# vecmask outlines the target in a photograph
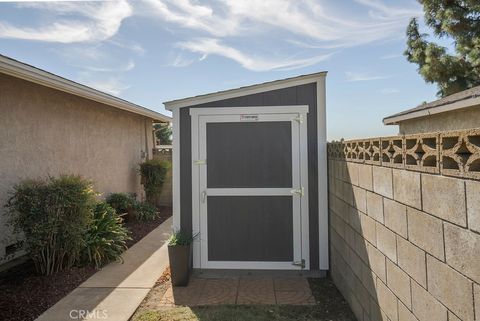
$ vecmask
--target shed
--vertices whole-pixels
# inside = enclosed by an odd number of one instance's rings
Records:
[[[400,134],[412,134],[452,130],[458,130],[478,128],[480,121],[480,85],[443,98],[427,103],[422,104],[414,108],[386,117],[383,121],[385,125],[399,125],[399,130]]]
[[[192,97],[165,102],[165,107],[173,112],[173,214],[174,228],[196,235],[193,247],[193,269],[306,270],[319,272],[328,270],[327,162],[326,153],[325,72],[311,74]]]

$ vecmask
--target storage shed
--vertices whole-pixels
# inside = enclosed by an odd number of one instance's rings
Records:
[[[193,269],[299,270],[322,271],[328,270],[327,163],[326,153],[325,72],[311,74],[198,96],[165,102],[166,109],[173,111],[173,214],[174,228],[196,235],[193,247]]]

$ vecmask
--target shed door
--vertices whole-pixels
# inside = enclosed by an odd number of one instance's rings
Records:
[[[307,208],[302,209],[302,198],[306,197],[306,182],[302,182],[302,161],[302,153],[306,157],[306,142],[302,143],[302,127],[306,128],[301,115],[292,113],[276,114],[255,114],[198,115],[198,147],[194,165],[198,170],[198,180],[199,246],[196,250],[200,256],[201,268],[266,269],[299,269],[306,268],[306,253],[302,253],[302,231],[302,213],[308,227]]]

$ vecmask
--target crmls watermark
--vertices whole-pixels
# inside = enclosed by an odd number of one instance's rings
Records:
[[[83,319],[98,320],[107,319],[108,315],[107,310],[95,310],[89,311],[91,310],[85,310],[79,309],[77,310],[71,310],[69,314],[70,318],[74,320],[85,320]]]

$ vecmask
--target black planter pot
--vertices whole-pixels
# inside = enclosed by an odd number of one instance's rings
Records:
[[[176,245],[172,246],[168,245],[168,251],[170,264],[171,280],[173,286],[184,286],[188,285],[190,270],[191,245]]]

